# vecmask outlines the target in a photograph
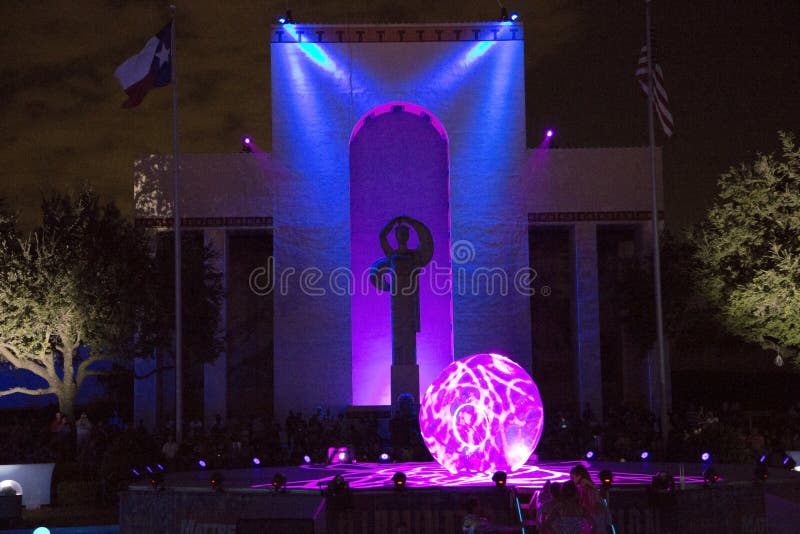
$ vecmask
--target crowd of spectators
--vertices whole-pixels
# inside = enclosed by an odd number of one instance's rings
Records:
[[[648,452],[650,460],[682,462],[697,462],[702,452],[710,452],[718,463],[749,463],[766,455],[769,462],[774,464],[782,461],[786,450],[800,450],[800,403],[794,404],[783,410],[758,411],[744,410],[739,402],[724,402],[716,407],[687,404],[669,413],[669,431],[666,446],[663,441],[658,417],[641,406],[620,406],[610,408],[602,422],[587,408],[580,417],[570,417],[562,413],[547,416],[541,440],[537,449],[538,458],[545,459],[581,458],[591,450],[597,459],[612,461],[638,461],[642,452]]]
[[[417,420],[409,410],[401,410],[390,420],[380,419],[373,414],[354,418],[319,407],[309,416],[293,411],[281,422],[255,415],[246,419],[225,420],[217,415],[210,426],[196,419],[186,423],[182,444],[176,442],[174,422],[169,421],[157,429],[146,429],[142,423],[131,425],[116,413],[96,414],[88,410],[75,419],[63,414],[41,411],[9,412],[0,421],[0,464],[50,462],[77,464],[83,477],[109,479],[111,473],[122,478],[134,467],[158,462],[170,469],[193,469],[201,459],[211,468],[234,468],[251,466],[255,457],[263,465],[298,465],[305,462],[322,463],[329,461],[330,451],[345,447],[357,461],[377,461],[380,454],[387,453],[395,461],[426,461],[430,456],[420,436]],[[666,449],[662,444],[657,418],[642,408],[629,406],[609,410],[602,422],[587,408],[578,418],[559,413],[547,417],[544,431],[536,452],[539,458],[558,460],[580,458],[590,449],[599,460],[622,461],[638,460],[641,451],[648,451],[654,460],[696,462],[701,451],[710,451],[718,463],[748,463],[766,454],[771,463],[781,462],[785,450],[800,450],[800,403],[779,412],[747,412],[738,403],[726,402],[712,410],[706,407],[689,405],[670,414],[671,429]]]

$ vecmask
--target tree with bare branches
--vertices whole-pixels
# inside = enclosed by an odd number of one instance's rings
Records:
[[[15,231],[15,218],[6,211],[0,211],[0,362],[15,369],[26,371],[41,379],[42,387],[17,386],[0,392],[0,396],[18,393],[30,395],[56,395],[61,413],[71,414],[76,396],[88,377],[108,373],[113,369],[130,369],[133,357],[151,355],[153,347],[170,343],[171,333],[165,316],[171,316],[171,307],[164,306],[158,266],[151,251],[152,236],[124,219],[113,204],[103,205],[91,190],[86,189],[75,195],[54,195],[43,201],[43,225],[26,236]],[[202,341],[208,344],[209,359],[216,357],[214,343],[221,291],[213,273],[205,273],[210,285],[203,309],[209,320],[201,326],[210,331]]]

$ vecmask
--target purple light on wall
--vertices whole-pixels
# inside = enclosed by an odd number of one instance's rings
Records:
[[[432,233],[434,249],[432,262],[422,270],[418,281],[420,329],[416,336],[416,355],[419,368],[419,388],[420,394],[453,359],[452,292],[451,283],[448,138],[443,125],[430,111],[412,102],[390,101],[373,108],[356,123],[350,139],[350,267],[358,288],[351,296],[352,400],[354,405],[394,404],[398,400],[391,397],[392,337],[390,295],[377,292],[364,276],[376,260],[385,256],[379,237],[384,225],[398,215],[407,215],[424,223]],[[407,245],[413,249],[419,242],[414,234]],[[393,247],[396,242],[391,234],[389,241]]]
[[[543,409],[537,386],[523,368],[508,358],[495,354],[477,354],[453,362],[435,379],[424,395],[420,411],[420,429],[425,443],[435,460],[451,473],[474,472],[513,471],[523,466],[535,449],[541,435],[543,424]]]

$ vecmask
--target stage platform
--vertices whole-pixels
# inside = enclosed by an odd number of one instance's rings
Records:
[[[476,496],[498,524],[531,534],[532,511],[527,509],[536,490],[548,482],[567,482],[570,469],[579,463],[585,465],[595,481],[600,470],[611,470],[615,479],[607,495],[618,533],[644,534],[738,532],[768,533],[765,494],[778,495],[787,503],[800,503],[800,473],[771,467],[767,481],[755,481],[754,465],[713,465],[721,477],[716,484],[706,485],[702,477],[706,464],[623,463],[562,461],[530,463],[508,475],[506,487],[496,487],[488,474],[452,475],[434,463],[368,463],[271,467],[231,470],[205,470],[166,474],[163,489],[153,490],[148,479],[136,482],[120,497],[120,533],[187,533],[395,534],[401,532],[423,534],[459,533],[466,501]],[[654,474],[665,470],[675,478],[675,492],[659,496],[648,490]],[[350,486],[345,495],[327,492],[328,483],[339,474]],[[392,485],[392,476],[399,471],[407,476],[407,486],[399,491]],[[270,483],[277,472],[287,480],[285,491],[276,492]],[[211,476],[220,476],[221,484],[215,492],[210,485]]]
[[[170,488],[208,488],[213,473],[221,473],[225,487],[232,490],[247,490],[272,489],[271,483],[274,473],[280,473],[287,478],[286,488],[291,491],[317,491],[325,486],[335,475],[342,475],[352,490],[392,488],[392,475],[399,471],[407,475],[407,488],[493,486],[492,473],[452,474],[434,462],[407,462],[403,463],[365,463],[271,467],[231,470],[217,470],[209,468],[192,472],[168,473],[165,477],[165,487]],[[660,471],[668,471],[679,483],[680,464],[647,463],[620,463],[576,461],[532,462],[515,471],[507,473],[509,485],[524,490],[540,489],[547,482],[567,482],[571,468],[579,464],[586,465],[594,481],[598,481],[598,472],[609,469],[613,474],[614,487],[649,485],[654,474]],[[724,481],[751,480],[753,476],[753,466],[715,466]],[[701,464],[685,464],[684,469],[684,484],[703,484],[703,471],[708,466]],[[149,489],[149,483],[137,487]],[[780,476],[792,476],[788,471]]]

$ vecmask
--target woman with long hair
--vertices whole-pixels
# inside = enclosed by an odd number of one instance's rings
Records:
[[[601,496],[597,487],[591,479],[588,471],[585,466],[579,464],[572,468],[570,472],[571,482],[575,483],[578,501],[587,514],[592,517],[595,528],[594,532],[607,532],[611,522],[610,513],[603,498]]]

